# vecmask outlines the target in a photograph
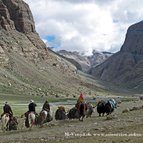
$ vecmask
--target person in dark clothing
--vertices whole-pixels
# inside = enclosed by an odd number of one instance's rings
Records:
[[[10,117],[10,120],[13,115],[13,112],[9,104],[7,103],[9,102],[5,102],[5,105],[3,107],[3,112],[1,116],[1,118],[4,114],[8,113]]]
[[[36,114],[36,109],[34,108],[38,105],[32,100],[30,100],[30,102],[28,106],[28,110],[29,108],[28,112],[35,112]]]
[[[10,105],[9,106],[8,102],[5,102],[4,106],[3,107],[3,113],[1,114],[1,118],[2,118],[4,114],[8,114],[9,116],[9,120],[6,126],[6,130],[9,130],[9,125],[11,121],[12,123],[13,117],[13,112]]]
[[[46,100],[44,104],[43,105],[42,110],[44,110],[48,112],[50,112],[50,106],[47,100]]]
[[[36,108],[37,104],[32,100],[30,100],[30,102],[28,106],[28,110],[25,114],[26,119],[25,122],[25,126],[28,127],[29,127],[28,116],[28,115],[30,112],[34,112],[35,114],[36,115],[37,115],[36,110]]]

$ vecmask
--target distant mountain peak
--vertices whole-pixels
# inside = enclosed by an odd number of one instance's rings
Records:
[[[59,50],[61,51],[57,51],[57,53],[67,58],[71,59],[75,61],[80,65],[81,65],[83,71],[85,72],[89,72],[91,69],[91,68],[96,66],[100,64],[106,60],[106,59],[112,55],[112,53],[106,52],[99,52],[94,50],[93,53],[94,54],[90,56],[86,56],[82,55],[79,53],[75,51],[74,52],[63,50]]]

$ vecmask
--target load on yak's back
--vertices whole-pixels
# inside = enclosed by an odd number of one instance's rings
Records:
[[[56,111],[55,116],[56,121],[57,120],[63,120],[67,119],[67,117],[65,107],[61,106],[60,105]]]
[[[106,101],[102,100],[97,103],[97,111],[99,114],[100,117],[102,113],[102,115],[103,117],[105,113],[108,115],[112,113],[113,112],[116,107],[117,109],[117,102],[113,99],[109,99]]]

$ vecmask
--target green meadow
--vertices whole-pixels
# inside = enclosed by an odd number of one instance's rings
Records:
[[[66,101],[69,100],[74,100],[71,98],[50,98],[44,97],[34,96],[22,95],[5,94],[0,94],[0,113],[4,112],[3,111],[3,107],[6,101],[9,103],[13,111],[14,115],[14,116],[18,116],[19,117],[23,114],[28,110],[28,105],[30,100],[33,99],[37,105],[36,110],[37,114],[38,113],[41,111],[42,107],[43,103],[44,105],[45,100],[48,100],[50,104],[55,103],[57,103],[54,108],[54,111],[58,106],[58,102],[60,106],[60,103],[65,103],[66,105]]]

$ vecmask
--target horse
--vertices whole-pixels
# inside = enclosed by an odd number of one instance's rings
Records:
[[[6,113],[2,116],[1,120],[2,124],[2,130],[4,131],[9,130],[9,125],[10,117],[8,113]]]
[[[43,110],[40,112],[38,119],[39,118],[37,122],[38,122],[37,125],[38,123],[41,127],[44,123],[49,122],[53,120],[52,116],[51,116],[49,111]]]
[[[42,125],[47,122],[47,118],[48,112],[46,110],[42,110],[40,113],[41,120],[40,125]]]
[[[25,113],[26,118],[25,123],[25,125],[26,127],[31,129],[35,124],[36,126],[36,116],[34,112],[28,112],[30,113]]]
[[[18,124],[17,118],[12,116],[9,122],[9,128],[10,132],[12,130],[17,130]]]
[[[85,117],[87,108],[87,104],[85,103],[80,103],[78,108],[79,116],[79,121],[83,121],[84,117]]]

